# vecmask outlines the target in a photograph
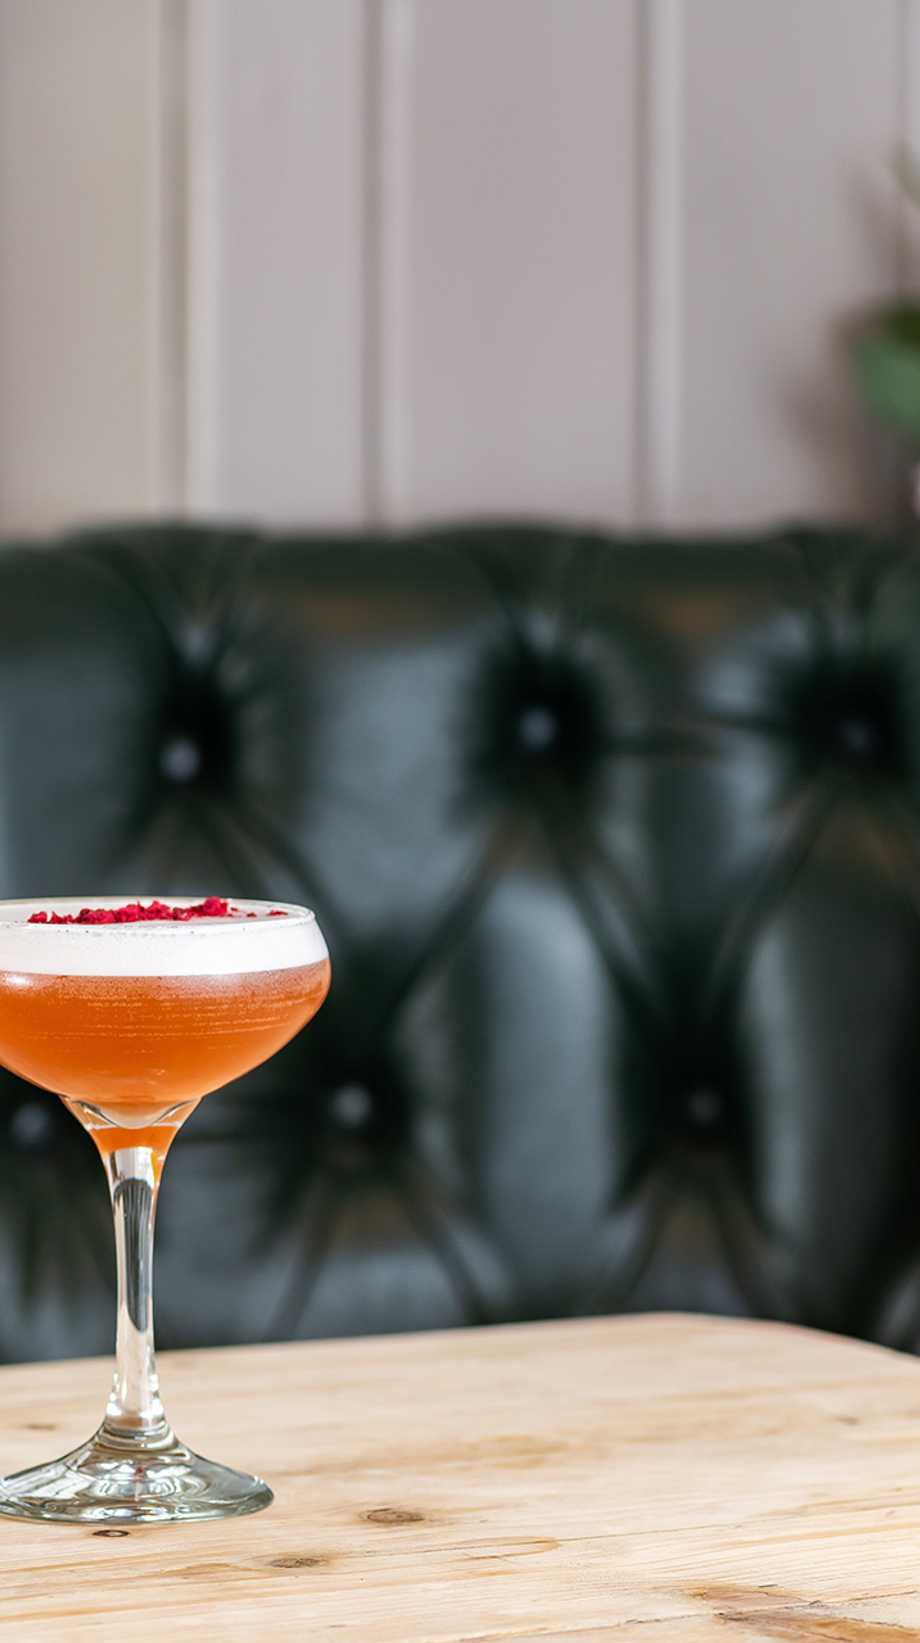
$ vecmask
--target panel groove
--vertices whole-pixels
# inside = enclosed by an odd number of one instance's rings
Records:
[[[364,397],[363,416],[365,516],[368,525],[395,525],[404,519],[409,466],[408,390],[409,302],[409,82],[412,59],[413,19],[410,0],[365,0],[365,142]]]
[[[647,0],[639,7],[638,84],[637,290],[639,353],[637,375],[636,520],[643,527],[665,526],[675,523],[680,464],[682,205],[683,0]]]
[[[149,98],[147,304],[149,318],[148,505],[153,512],[178,512],[185,501],[187,418],[186,310],[188,206],[186,194],[188,154],[186,123],[187,102],[188,0],[149,0]]]
[[[188,118],[186,123],[187,255],[186,294],[186,442],[184,472],[185,503],[191,511],[207,513],[217,507],[219,486],[217,410],[220,396],[219,355],[218,135],[217,130],[219,0],[189,0],[187,63]]]

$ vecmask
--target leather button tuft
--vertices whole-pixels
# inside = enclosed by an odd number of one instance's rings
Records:
[[[191,738],[184,735],[176,735],[168,740],[164,745],[161,753],[160,762],[161,771],[167,779],[178,784],[187,784],[195,780],[201,771],[203,761],[200,746]]]
[[[517,729],[519,744],[527,753],[539,753],[547,751],[558,743],[560,726],[557,713],[547,706],[535,704],[524,709],[520,715]]]
[[[329,1103],[329,1113],[333,1122],[339,1129],[353,1133],[365,1129],[371,1118],[373,1110],[373,1100],[369,1091],[365,1086],[355,1083],[351,1083],[342,1086],[333,1093]]]
[[[25,1152],[38,1152],[46,1149],[50,1142],[54,1128],[50,1101],[28,1100],[15,1109],[11,1117],[9,1127],[10,1141],[17,1150]]]
[[[708,1087],[702,1087],[694,1090],[687,1096],[685,1106],[686,1116],[691,1128],[696,1132],[709,1133],[717,1129],[724,1118],[724,1100],[717,1091]]]
[[[872,762],[880,756],[883,746],[883,735],[880,727],[874,719],[863,713],[851,713],[839,720],[835,728],[835,739],[842,755],[861,762]]]

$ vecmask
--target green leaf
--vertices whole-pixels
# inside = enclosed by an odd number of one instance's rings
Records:
[[[857,377],[866,400],[879,417],[887,423],[916,438],[920,438],[920,308],[906,307],[889,312],[873,329],[862,336],[855,345],[855,362]]]

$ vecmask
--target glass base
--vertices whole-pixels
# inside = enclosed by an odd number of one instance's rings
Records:
[[[59,1459],[0,1479],[0,1516],[49,1521],[124,1526],[135,1524],[195,1521],[244,1515],[266,1508],[273,1500],[272,1490],[260,1479],[199,1457],[170,1434],[169,1441],[148,1450],[110,1439],[102,1428],[89,1442]]]

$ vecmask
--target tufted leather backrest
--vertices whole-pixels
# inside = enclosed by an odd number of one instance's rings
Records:
[[[309,901],[318,910],[334,956],[333,994],[315,1024],[274,1061],[202,1105],[171,1154],[160,1213],[158,1320],[163,1345],[370,1331],[660,1306],[765,1313],[913,1345],[920,1312],[918,1199],[920,1014],[920,559],[914,550],[815,532],[725,544],[620,541],[545,528],[450,529],[391,540],[268,537],[198,528],[137,528],[0,553],[0,895],[221,892]],[[0,1084],[0,1355],[10,1358],[107,1349],[111,1331],[110,1231],[102,1173],[89,1142],[58,1103],[4,1075]]]

